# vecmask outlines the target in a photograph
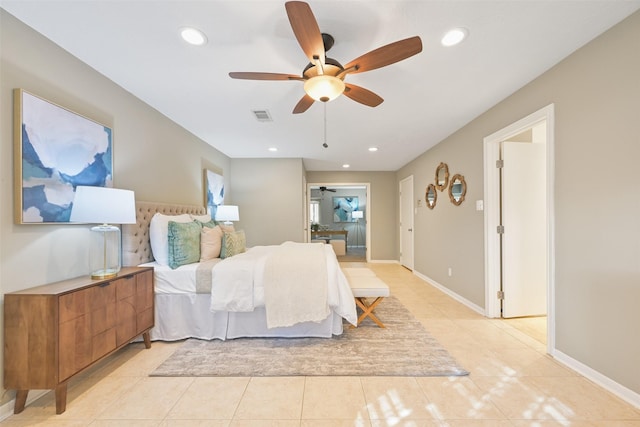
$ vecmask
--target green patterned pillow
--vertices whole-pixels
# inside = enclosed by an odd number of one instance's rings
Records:
[[[196,223],[200,225],[201,227],[214,228],[217,226],[217,222],[214,220],[210,220],[206,222],[200,221],[201,220],[196,220]]]
[[[231,232],[225,232],[223,237],[220,258],[224,259],[241,253],[245,252],[246,241],[245,234],[243,230]]]
[[[181,223],[169,221],[168,226],[168,265],[173,269],[183,265],[199,262],[200,258],[200,239],[201,227],[197,222]]]

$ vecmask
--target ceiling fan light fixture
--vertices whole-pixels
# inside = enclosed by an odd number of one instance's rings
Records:
[[[468,30],[462,27],[458,27],[450,30],[443,36],[441,40],[441,44],[446,47],[454,46],[462,42],[468,35]]]
[[[320,75],[309,78],[304,84],[304,89],[307,94],[316,101],[327,102],[336,98],[344,92],[345,88],[345,84],[340,78],[329,75]]]

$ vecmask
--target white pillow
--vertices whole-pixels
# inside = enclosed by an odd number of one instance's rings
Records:
[[[150,236],[150,242],[153,255],[156,262],[161,265],[168,265],[168,225],[169,221],[184,223],[192,222],[191,216],[188,214],[174,215],[165,215],[157,212],[152,218],[150,222],[149,232]]]
[[[196,220],[202,223],[206,223],[212,220],[211,216],[209,214],[199,215],[195,215],[191,214],[190,217],[194,220]]]

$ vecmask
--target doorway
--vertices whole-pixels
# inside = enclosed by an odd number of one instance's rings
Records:
[[[369,183],[308,183],[307,188],[307,214],[309,227],[307,234],[307,241],[311,241],[321,239],[336,246],[336,253],[340,262],[368,262],[370,258],[370,240],[369,213],[371,208]]]
[[[414,192],[413,176],[409,176],[401,181],[399,190],[400,196],[400,210],[399,214],[400,220],[400,229],[399,233],[400,239],[400,264],[413,272],[414,266],[414,246],[413,231],[414,223],[413,190]]]
[[[487,317],[529,319],[528,324],[542,324],[548,353],[552,353],[555,343],[553,237],[553,162],[554,108],[552,104],[489,136],[484,139],[485,211],[485,313]],[[537,340],[541,338],[525,328],[521,330]]]

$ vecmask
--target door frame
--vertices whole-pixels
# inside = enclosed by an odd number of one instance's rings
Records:
[[[305,225],[305,242],[311,242],[311,229],[307,226],[309,215],[309,207],[311,199],[311,187],[325,186],[328,187],[355,186],[366,187],[367,206],[365,213],[365,240],[366,244],[365,248],[366,262],[371,262],[371,250],[373,243],[373,239],[371,235],[370,222],[370,214],[373,204],[369,182],[314,182],[310,183],[306,183],[305,211],[307,219]]]
[[[500,223],[500,174],[495,162],[500,158],[500,143],[534,126],[542,121],[546,121],[546,164],[547,230],[546,242],[547,246],[547,353],[552,354],[555,347],[555,279],[554,186],[554,104],[551,104],[484,138],[483,142],[484,158],[484,192],[485,198],[484,211],[485,259],[485,316],[492,318],[497,318],[501,317],[499,300],[497,294],[500,289],[501,260],[500,253],[500,237],[497,231],[497,227]]]
[[[403,212],[402,207],[404,198],[408,197],[411,203],[410,212],[408,216],[410,220],[409,228],[413,231],[409,234],[410,240],[409,244],[412,250],[410,266],[403,264],[403,258],[401,254],[399,258],[400,264],[414,272],[414,234],[413,230],[414,226],[414,210],[415,208],[413,204],[414,196],[414,187],[413,174],[399,181],[399,192],[400,196],[399,205],[399,241],[400,255],[402,252],[403,246],[403,234],[402,232],[403,226],[402,222],[403,218]],[[406,181],[410,181],[411,187],[409,194],[404,194],[402,191],[402,186]]]

